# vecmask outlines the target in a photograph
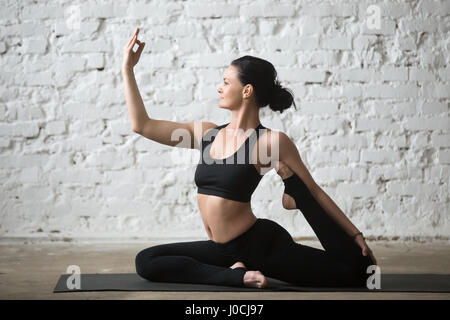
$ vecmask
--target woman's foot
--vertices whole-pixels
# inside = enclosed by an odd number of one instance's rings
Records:
[[[259,288],[263,288],[267,286],[267,281],[264,275],[259,271],[247,271],[244,276],[243,282],[244,281],[244,286]]]
[[[244,285],[250,287],[262,288],[267,286],[267,281],[264,275],[259,271],[247,271],[244,276]],[[233,268],[231,269],[239,268],[245,268],[246,270],[246,267],[242,262],[238,261],[229,268]]]
[[[282,162],[278,162],[278,167],[277,172],[278,174],[283,180],[288,178],[292,176],[294,173],[287,165]],[[297,209],[297,207],[294,199],[289,195],[285,193],[284,192],[282,199],[282,204],[284,208],[288,210],[292,210]]]
[[[243,263],[238,261],[239,262],[237,262],[230,267],[230,268],[234,269],[239,267],[240,268],[245,268],[246,270],[246,267]]]

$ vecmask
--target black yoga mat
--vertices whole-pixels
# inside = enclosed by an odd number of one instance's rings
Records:
[[[296,286],[279,280],[266,277],[269,286],[262,289],[255,288],[181,283],[157,282],[148,281],[133,273],[120,273],[118,274],[80,274],[79,289],[78,284],[73,278],[69,279],[69,286],[75,289],[70,289],[66,283],[71,274],[62,274],[59,279],[54,289],[53,293],[68,292],[99,291],[204,291],[227,292],[257,292],[282,291],[327,292],[450,292],[450,274],[380,274],[380,289],[373,289],[353,287],[310,287]]]

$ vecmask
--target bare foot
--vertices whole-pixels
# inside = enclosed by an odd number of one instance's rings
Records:
[[[243,282],[244,281],[244,286],[259,288],[263,288],[267,286],[267,281],[264,275],[259,271],[247,271],[244,276]]]
[[[283,180],[288,178],[294,174],[294,173],[287,165],[280,161],[279,163],[278,161],[278,167],[277,172],[278,174]],[[284,192],[282,199],[282,204],[284,208],[288,210],[292,210],[297,209],[295,201],[291,196],[285,193]]]
[[[242,268],[246,268],[246,267],[243,263],[238,261],[239,262],[237,262],[230,267],[230,268],[234,269],[235,268],[241,267]]]

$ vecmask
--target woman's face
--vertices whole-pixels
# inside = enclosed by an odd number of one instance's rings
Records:
[[[243,90],[244,88],[237,77],[238,73],[237,69],[231,64],[226,70],[223,77],[224,77],[222,84],[217,91],[220,95],[219,102],[219,107],[232,110],[237,109],[241,106],[243,98]]]

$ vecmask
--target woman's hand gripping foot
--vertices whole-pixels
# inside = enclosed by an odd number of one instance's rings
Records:
[[[287,165],[280,161],[277,166],[277,173],[282,179],[286,179],[293,175],[294,173]],[[284,208],[288,210],[292,210],[297,209],[295,201],[291,196],[285,193],[284,193],[282,198],[282,202],[283,208]]]

